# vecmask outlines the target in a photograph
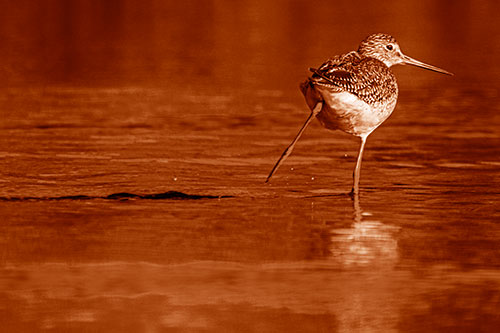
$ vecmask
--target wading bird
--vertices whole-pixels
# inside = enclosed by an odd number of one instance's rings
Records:
[[[353,185],[351,194],[358,194],[361,162],[366,141],[368,136],[391,115],[396,105],[398,94],[398,88],[396,79],[390,68],[395,65],[400,64],[412,65],[444,74],[453,75],[452,73],[434,66],[421,62],[403,54],[396,40],[390,35],[378,33],[369,36],[360,43],[358,50],[334,57],[328,60],[317,69],[310,68],[312,74],[300,87],[311,113],[291,144],[287,147],[267,177],[266,184],[278,168],[291,153],[296,143],[306,128],[315,117],[324,127],[331,130],[340,130],[361,138],[361,142],[356,164],[353,174]]]

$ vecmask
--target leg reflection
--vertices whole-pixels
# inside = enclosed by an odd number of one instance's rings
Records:
[[[386,224],[377,219],[369,212],[363,211],[361,207],[359,194],[353,194],[353,222],[350,228],[336,228],[331,230],[331,253],[333,257],[340,261],[343,266],[392,266],[396,264],[398,257],[398,246],[396,237],[397,227]]]

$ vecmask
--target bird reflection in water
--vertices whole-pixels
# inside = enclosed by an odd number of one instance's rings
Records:
[[[398,256],[398,246],[395,234],[400,228],[385,224],[373,217],[371,213],[361,210],[359,195],[353,195],[353,225],[349,228],[337,228],[331,230],[331,246],[330,250],[332,257],[337,259],[344,267],[361,266],[387,266],[391,267],[397,262]]]

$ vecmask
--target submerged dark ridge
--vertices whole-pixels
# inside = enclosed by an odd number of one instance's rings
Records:
[[[115,193],[105,196],[98,196],[76,195],[70,196],[48,197],[0,197],[0,201],[49,201],[72,200],[92,200],[96,199],[115,200],[143,199],[150,200],[188,200],[211,199],[231,198],[235,196],[223,195],[219,196],[209,195],[188,194],[176,191],[168,191],[168,192],[149,194],[143,195],[125,192]]]

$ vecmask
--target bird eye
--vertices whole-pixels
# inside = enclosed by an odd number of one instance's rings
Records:
[[[389,50],[393,50],[393,45],[391,44],[389,44],[385,47]]]

